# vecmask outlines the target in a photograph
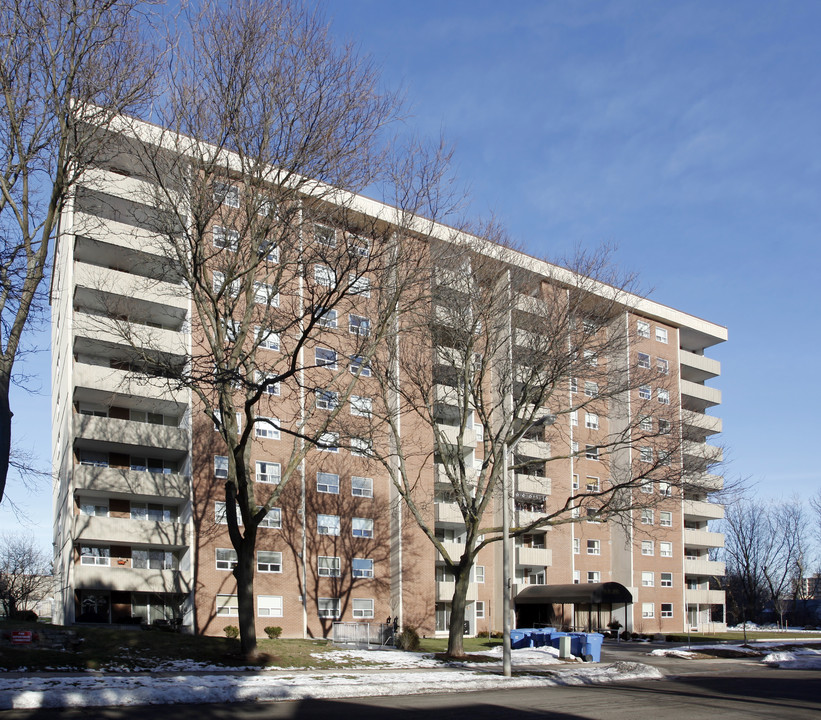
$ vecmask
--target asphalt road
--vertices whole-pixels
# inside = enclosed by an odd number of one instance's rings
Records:
[[[683,661],[689,673],[663,680],[579,687],[566,687],[320,701],[310,700],[265,704],[187,705],[110,708],[18,710],[0,712],[1,720],[101,719],[107,720],[275,720],[285,719],[306,720],[410,720],[438,718],[476,720],[511,718],[554,718],[562,720],[635,720],[642,718],[709,720],[776,718],[783,719],[821,718],[821,671],[794,671],[773,669],[750,661]]]

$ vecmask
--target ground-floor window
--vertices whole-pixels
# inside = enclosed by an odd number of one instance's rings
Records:
[[[217,616],[234,617],[238,617],[238,597],[235,595],[217,595],[216,602],[216,612]]]
[[[448,631],[450,619],[450,603],[436,603],[435,610],[435,630],[441,632]]]
[[[475,606],[475,615],[476,619],[485,619],[485,605],[483,601],[476,601]]]
[[[338,618],[340,615],[340,598],[318,598],[317,601],[319,618]]]
[[[673,618],[673,603],[661,603],[661,618]]]
[[[134,620],[140,618],[142,623],[151,625],[159,621],[172,623],[182,621],[184,596],[176,595],[141,593],[133,593],[131,599],[131,613]]]
[[[374,618],[374,603],[373,599],[353,599],[353,614],[354,618]]]
[[[257,598],[258,617],[283,617],[283,600],[281,596],[275,596],[259,595]]]

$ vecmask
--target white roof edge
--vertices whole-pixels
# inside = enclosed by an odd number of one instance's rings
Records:
[[[728,340],[728,331],[725,327],[632,293],[621,292],[616,288],[605,283],[597,283],[592,287],[603,296],[611,296],[615,293],[622,294],[626,303],[633,312],[662,321],[672,326],[693,331],[704,337],[705,345],[716,344]],[[315,182],[316,193],[327,199],[335,195],[339,196],[339,204],[378,220],[397,226],[408,225],[408,220],[399,209],[380,201],[347,191],[331,188],[319,182]],[[179,144],[171,144],[168,139],[175,133],[155,124],[135,118],[122,116],[112,119],[111,130],[120,134],[133,133],[152,143],[173,151],[179,151]],[[486,245],[489,255],[495,254],[494,249],[502,247],[481,238],[440,223],[417,216],[408,228],[443,241],[476,245]],[[506,259],[544,276],[571,281],[575,273],[570,270],[511,248],[504,248],[505,254],[511,253]],[[225,152],[227,164],[239,170],[232,153]],[[208,145],[185,137],[185,141],[201,148]]]

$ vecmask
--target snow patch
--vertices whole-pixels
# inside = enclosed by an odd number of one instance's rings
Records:
[[[787,651],[774,652],[767,655],[762,659],[762,663],[778,668],[791,669],[821,669],[821,651],[806,648]]]

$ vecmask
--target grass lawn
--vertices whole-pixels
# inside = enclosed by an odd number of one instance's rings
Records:
[[[761,631],[747,631],[747,640],[766,639],[780,640],[797,639],[821,639],[821,632],[788,632],[759,630]],[[744,641],[744,634],[740,632],[719,632],[721,633],[701,634],[694,633],[689,636],[690,641],[694,643],[705,643],[723,641]],[[665,635],[669,642],[688,642],[688,634]]]
[[[28,670],[41,670],[51,668],[84,670],[115,666],[126,668],[150,667],[158,661],[187,660],[227,667],[249,664],[240,653],[238,640],[172,633],[155,630],[124,629],[76,626],[70,628],[36,623],[0,621],[0,636],[7,636],[11,630],[33,630],[42,636],[65,630],[72,634],[65,650],[42,647],[13,647],[5,637],[0,644],[0,668],[12,671],[25,666]],[[257,638],[261,656],[256,664],[299,669],[345,668],[349,665],[322,659],[321,654],[333,649],[331,642],[323,639],[310,640],[269,639]]]
[[[497,639],[479,638],[469,638],[467,637],[463,639],[465,652],[481,652],[502,644],[501,638]],[[443,653],[447,648],[447,638],[422,638],[420,641],[420,649],[422,652],[435,653]]]

